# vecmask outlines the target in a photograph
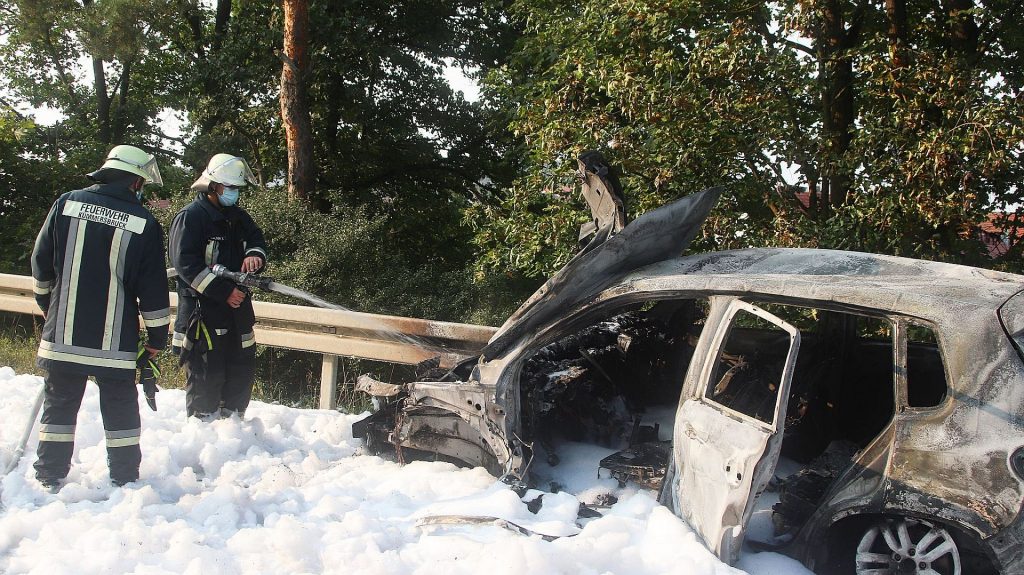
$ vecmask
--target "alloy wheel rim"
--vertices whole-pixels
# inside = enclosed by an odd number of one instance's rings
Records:
[[[961,575],[960,554],[955,542],[947,530],[927,521],[908,518],[881,519],[871,526],[861,538],[856,551],[856,575]]]

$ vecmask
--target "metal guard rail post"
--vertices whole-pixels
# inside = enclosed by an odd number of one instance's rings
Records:
[[[442,366],[450,366],[462,359],[478,354],[497,329],[492,327],[294,305],[254,301],[256,319],[255,334],[257,343],[262,345],[323,354],[320,396],[320,409],[334,409],[336,397],[338,358],[344,356],[404,364],[414,364],[440,355]],[[35,302],[32,277],[0,273],[0,311],[42,316]],[[407,341],[395,341],[394,334],[414,337],[446,351],[441,353]],[[177,296],[170,292],[172,313],[176,311]]]

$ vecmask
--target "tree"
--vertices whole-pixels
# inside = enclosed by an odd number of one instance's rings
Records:
[[[317,175],[315,188],[306,186],[307,203],[328,230],[356,212],[373,222],[371,242],[393,254],[396,276],[419,282],[405,290],[411,301],[433,301],[472,260],[471,231],[462,219],[467,205],[498,202],[513,171],[512,145],[490,106],[468,101],[452,90],[442,74],[448,65],[482,75],[503,61],[514,35],[498,2],[407,0],[385,3],[362,0],[310,3],[307,56],[281,49],[290,17],[280,0],[59,0],[47,3],[0,0],[0,51],[9,63],[0,73],[6,94],[18,105],[47,106],[67,116],[30,147],[25,139],[9,140],[12,157],[29,156],[52,169],[53,181],[70,182],[53,188],[37,182],[31,190],[47,206],[57,192],[88,185],[81,175],[97,166],[111,143],[131,143],[157,152],[168,184],[158,193],[174,196],[175,206],[190,196],[186,186],[216,152],[244,155],[265,187],[276,188],[288,180],[289,161],[282,107],[292,87],[306,89],[310,138],[309,173]],[[307,257],[291,237],[274,237],[275,265],[287,266],[287,259]],[[180,136],[168,134],[163,120],[170,112],[182,119]],[[280,56],[288,56],[301,72],[291,84]],[[250,193],[251,201],[272,201],[283,196]]]
[[[511,12],[525,32],[510,61],[488,78],[489,94],[509,111],[511,128],[526,141],[528,168],[502,205],[477,209],[477,243],[481,248],[480,269],[515,269],[542,276],[560,265],[573,250],[578,222],[586,217],[583,204],[574,197],[573,158],[582,149],[597,148],[622,167],[630,212],[639,213],[677,197],[717,183],[729,189],[697,244],[700,249],[772,244],[832,247],[981,263],[981,247],[971,230],[991,210],[1018,202],[1022,145],[1020,33],[1010,25],[1022,10],[1005,2],[988,2],[967,11],[963,2],[947,0],[913,3],[891,0],[884,5],[838,0],[820,0],[754,5],[712,0],[641,1],[621,4],[519,0]]]
[[[168,6],[159,0],[124,0],[104,2],[63,0],[55,2],[6,1],[0,2],[0,23],[6,36],[0,52],[7,63],[4,75],[7,90],[32,105],[46,105],[67,115],[59,130],[65,135],[55,144],[60,151],[67,153],[73,148],[82,148],[98,158],[114,144],[130,143],[165,154],[156,118],[167,90],[163,79],[172,75],[175,62],[163,49],[160,30],[169,12]],[[139,21],[138,13],[151,14],[151,20]],[[83,67],[83,55],[89,69]]]
[[[31,272],[29,258],[41,223],[55,198],[49,187],[60,183],[51,181],[54,173],[48,160],[47,132],[38,129],[31,121],[8,109],[0,109],[0,186],[0,190],[6,190],[0,197],[0,219],[3,223],[5,240],[0,243],[0,272],[8,273],[27,274]]]
[[[281,114],[285,128],[288,162],[288,196],[292,199],[307,199],[311,194],[314,187],[312,130],[305,78],[309,75],[308,1],[304,0],[284,0],[284,48],[280,55],[283,62],[281,78]]]

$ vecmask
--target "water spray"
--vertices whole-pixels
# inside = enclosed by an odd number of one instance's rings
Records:
[[[233,282],[237,285],[249,288],[256,288],[266,291],[274,292],[306,301],[318,307],[356,313],[354,310],[329,302],[310,293],[278,282],[271,277],[258,275],[246,272],[234,272],[219,263],[211,267],[212,274]],[[441,353],[449,351],[443,346],[418,337],[399,332],[384,323],[370,319],[376,326],[375,333],[381,334],[394,341],[400,341],[418,347]],[[168,268],[167,273],[168,277],[176,277],[178,272],[173,268]]]

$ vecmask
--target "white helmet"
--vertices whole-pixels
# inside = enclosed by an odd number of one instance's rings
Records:
[[[220,152],[212,157],[203,175],[213,182],[220,183],[232,187],[240,187],[249,184],[256,184],[256,179],[247,163],[243,158]]]
[[[155,157],[134,146],[126,145],[118,145],[111,149],[100,169],[90,175],[98,174],[101,170],[110,169],[115,169],[131,173],[144,178],[144,183],[150,183],[161,186],[163,182]]]
[[[210,191],[212,183],[218,183],[231,187],[239,187],[257,183],[256,179],[246,162],[243,158],[223,153],[218,153],[211,158],[207,167],[198,179],[191,186],[192,190],[205,193]]]

